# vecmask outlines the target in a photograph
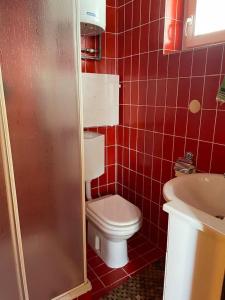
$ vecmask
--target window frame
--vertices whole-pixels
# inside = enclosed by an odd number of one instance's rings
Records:
[[[197,1],[199,0],[185,0],[184,7],[184,22],[183,37],[182,46],[183,50],[200,46],[223,43],[225,42],[225,30],[214,32],[207,34],[202,35],[194,36],[195,22],[196,13]],[[191,25],[188,25],[188,19],[192,22]],[[192,20],[190,19],[188,18],[192,18]]]

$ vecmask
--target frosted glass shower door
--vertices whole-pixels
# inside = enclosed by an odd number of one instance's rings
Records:
[[[80,50],[79,42],[77,0],[0,0],[0,37],[1,59],[7,114],[16,188],[26,275],[29,296],[29,300],[48,300],[58,296],[84,283],[86,279],[84,260],[84,211],[82,195],[81,134],[79,98],[79,87],[80,65],[79,56],[75,54]]]
[[[12,237],[10,228],[9,211],[7,203],[7,199],[5,182],[3,170],[3,165],[1,151],[0,152],[0,299],[9,300],[21,300],[19,290],[19,286],[17,281],[17,277],[15,259],[13,247]]]

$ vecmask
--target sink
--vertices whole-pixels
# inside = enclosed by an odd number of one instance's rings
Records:
[[[187,175],[178,177],[171,180],[164,185],[163,192],[164,197],[166,201],[173,201],[173,204],[179,205],[181,212],[194,221],[194,220],[200,224],[207,226],[212,229],[225,236],[225,180],[224,175],[217,174],[199,173],[195,174]]]
[[[176,299],[183,300],[197,300],[201,299],[208,300],[221,300],[223,285],[225,286],[224,273],[225,275],[225,180],[224,175],[201,173],[186,175],[175,178],[166,183],[163,188],[163,194],[166,201],[163,208],[169,215],[168,233],[164,290],[163,300],[172,300]]]

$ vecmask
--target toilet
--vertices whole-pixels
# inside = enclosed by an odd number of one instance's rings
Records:
[[[142,215],[140,209],[119,195],[110,195],[95,199],[91,199],[91,180],[104,174],[104,135],[93,132],[84,131],[84,155],[85,169],[86,191],[86,196],[88,200],[86,203],[86,215],[88,223],[88,243],[95,252],[100,256],[107,266],[114,268],[120,268],[127,264],[128,262],[127,240],[135,234],[141,228],[142,222]]]

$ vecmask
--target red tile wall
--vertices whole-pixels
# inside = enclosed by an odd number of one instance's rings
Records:
[[[225,173],[225,132],[224,128],[225,116],[225,107],[217,104],[215,100],[218,87],[225,73],[225,62],[224,45],[220,45],[163,55],[165,10],[165,0],[136,0],[130,1],[118,0],[118,69],[122,86],[120,93],[120,125],[118,129],[118,162],[117,185],[119,193],[141,208],[144,218],[142,232],[155,244],[164,248],[166,243],[167,216],[162,210],[163,201],[162,192],[163,184],[174,176],[173,167],[175,160],[187,151],[193,152],[198,170],[206,172],[212,172]],[[201,111],[194,115],[188,111],[188,103],[194,99],[200,100],[202,107]]]
[[[116,0],[107,0],[107,19],[106,32],[102,34],[102,60],[100,61],[82,60],[82,72],[97,73],[118,74],[117,51],[117,15]],[[92,181],[92,197],[97,197],[102,196],[106,194],[111,194],[115,193],[116,185],[116,127],[106,127],[92,128],[88,130],[96,131],[105,135],[105,156],[106,160],[105,171],[104,175]],[[93,37],[81,37],[82,48],[97,48],[97,39]]]

